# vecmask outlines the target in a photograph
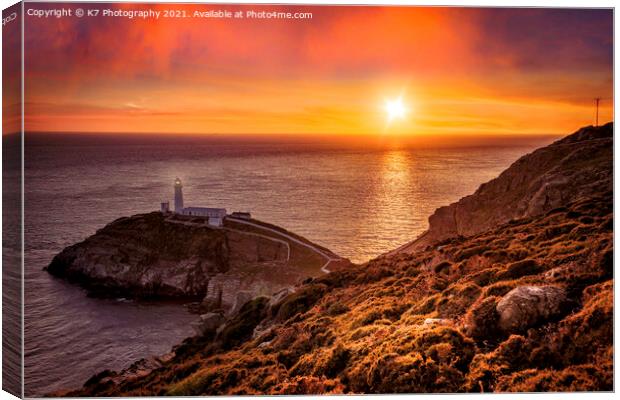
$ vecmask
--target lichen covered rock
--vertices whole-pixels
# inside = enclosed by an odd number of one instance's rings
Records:
[[[201,335],[214,334],[217,330],[226,320],[222,314],[218,313],[207,313],[201,315],[199,321],[198,321],[192,325],[197,334]]]
[[[500,329],[508,333],[517,332],[521,332],[540,323],[547,321],[552,318],[557,317],[567,312],[569,304],[565,290],[561,288],[553,286],[521,286],[512,290],[501,299],[496,307],[497,312],[499,316],[498,324]]]

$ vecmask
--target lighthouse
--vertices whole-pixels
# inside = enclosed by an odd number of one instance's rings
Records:
[[[182,181],[177,177],[174,182],[174,214],[183,215],[193,217],[205,217],[207,223],[212,226],[219,227],[223,226],[227,214],[226,209],[222,208],[194,207],[185,207],[184,204],[182,189]],[[161,202],[161,213],[167,215],[170,211],[169,206],[169,202]],[[194,222],[199,219],[201,218],[194,218]],[[248,219],[250,214],[246,212]],[[243,218],[240,215],[239,218]]]
[[[175,208],[175,213],[181,214],[183,213],[184,205],[181,180],[177,177],[175,180],[174,184],[175,194],[175,200],[174,204]]]

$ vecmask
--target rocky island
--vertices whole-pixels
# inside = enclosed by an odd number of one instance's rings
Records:
[[[202,301],[202,309],[229,311],[257,295],[268,295],[293,286],[306,278],[320,276],[331,269],[347,265],[348,261],[339,257],[327,249],[283,229],[257,220],[241,220],[227,218],[222,227],[213,227],[202,217],[154,212],[119,219],[102,228],[84,241],[66,248],[54,258],[46,269],[51,274],[82,285],[94,296],[151,299],[181,299]]]
[[[141,360],[123,372],[103,371],[89,379],[82,388],[62,394],[74,396],[469,392],[613,390],[613,125],[586,128],[520,159],[496,179],[481,186],[476,193],[439,210],[430,218],[429,232],[399,249],[358,266],[341,268],[321,275],[319,260],[309,270],[315,276],[278,296],[258,295],[240,306],[216,327],[186,340],[162,358]],[[50,265],[50,272],[109,285],[106,275],[124,276],[120,264],[113,260],[133,260],[137,272],[157,258],[157,272],[172,260],[187,260],[192,279],[268,257],[270,263],[284,256],[276,246],[259,257],[255,250],[242,256],[231,254],[231,243],[209,231],[209,244],[166,248],[158,237],[137,235],[134,243],[114,235],[122,235],[123,224],[136,224],[135,229],[146,229],[145,221],[177,230],[155,214],[119,221],[94,235],[111,247],[126,246],[115,255],[102,255],[88,242],[66,250]],[[205,278],[189,285],[190,273],[174,273],[175,279],[129,273],[121,287],[144,288],[145,292],[203,294],[209,285]],[[129,254],[142,240],[156,253]],[[84,266],[83,261],[103,259],[101,266]]]

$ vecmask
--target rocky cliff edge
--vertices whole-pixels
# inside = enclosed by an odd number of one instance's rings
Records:
[[[81,242],[66,248],[54,258],[46,269],[51,274],[83,285],[93,296],[141,298],[182,298],[200,300],[207,309],[231,309],[238,302],[260,295],[269,295],[284,288],[292,286],[306,278],[324,274],[328,269],[348,263],[330,251],[303,238],[277,227],[254,220],[250,221],[227,219],[222,228],[210,227],[203,218],[153,212],[116,220]]]
[[[489,230],[511,220],[536,216],[580,198],[611,189],[613,185],[613,122],[597,127],[585,127],[566,137],[520,158],[496,178],[480,186],[476,192],[452,204],[439,208],[429,218],[429,228],[423,235],[393,252],[414,252],[423,249],[427,246],[452,237],[469,236]]]

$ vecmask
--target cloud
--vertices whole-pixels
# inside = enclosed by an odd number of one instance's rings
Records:
[[[481,119],[478,98],[497,104],[545,104],[545,109],[563,113],[577,106],[576,118],[585,119],[591,98],[612,95],[612,10],[442,8],[406,7],[177,5],[187,11],[227,8],[233,10],[263,9],[313,13],[312,20],[239,20],[188,18],[151,20],[114,18],[50,19],[27,18],[26,55],[26,98],[29,103],[48,106],[30,111],[31,128],[46,128],[46,121],[56,129],[74,129],[77,120],[81,129],[116,129],[188,129],[206,132],[278,131],[287,132],[331,129],[335,132],[371,131],[377,126],[373,108],[378,100],[408,85],[414,98],[428,114],[419,119],[437,126],[439,114],[447,127],[457,120],[482,129],[511,123],[492,121],[492,114]],[[451,108],[452,115],[427,106],[448,96],[461,108]],[[165,10],[166,5],[108,4],[109,8]],[[560,123],[558,130],[577,120],[569,118]],[[550,128],[542,121],[530,121],[533,126]],[[507,118],[509,113],[501,111],[494,118]],[[54,5],[36,4],[40,8]]]

